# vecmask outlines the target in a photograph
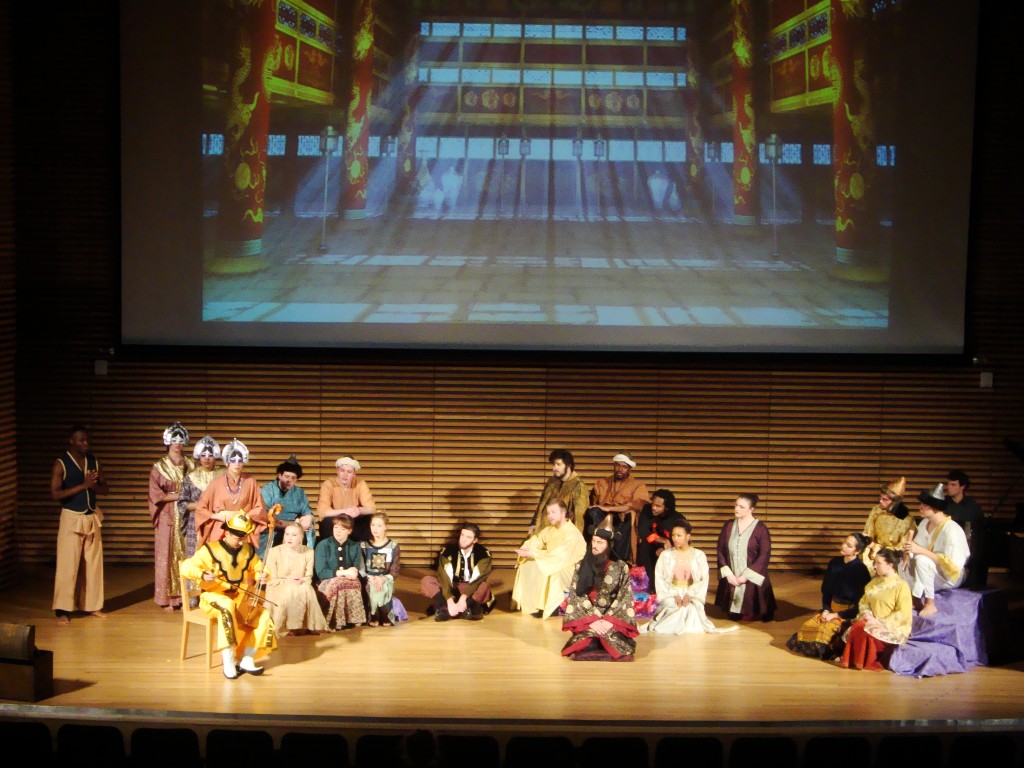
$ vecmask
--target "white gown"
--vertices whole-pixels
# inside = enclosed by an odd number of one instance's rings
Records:
[[[705,615],[705,605],[709,581],[709,566],[705,554],[699,549],[691,548],[684,552],[668,548],[659,556],[655,569],[655,584],[659,607],[652,621],[640,627],[640,631],[669,634],[694,634],[731,632],[739,628],[735,624],[725,628],[717,628]],[[681,561],[687,563],[691,572],[690,580],[683,582],[675,578],[676,564]],[[691,601],[685,606],[677,605],[675,598],[689,595]]]

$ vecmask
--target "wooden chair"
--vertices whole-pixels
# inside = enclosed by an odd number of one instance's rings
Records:
[[[190,625],[197,625],[205,628],[206,634],[206,656],[208,669],[213,666],[213,656],[215,649],[215,640],[217,633],[217,619],[206,615],[200,608],[190,608],[192,598],[197,598],[202,590],[195,586],[181,574],[181,581],[183,596],[183,603],[181,611],[183,619],[180,658],[183,662],[186,658]]]

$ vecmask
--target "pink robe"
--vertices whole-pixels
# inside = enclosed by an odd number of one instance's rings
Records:
[[[148,499],[149,510],[154,532],[154,600],[157,605],[164,607],[181,605],[181,588],[178,566],[183,557],[183,542],[178,521],[176,500],[163,501],[165,494],[180,493],[184,476],[194,468],[192,461],[185,456],[181,465],[176,466],[166,456],[152,466],[149,478]]]

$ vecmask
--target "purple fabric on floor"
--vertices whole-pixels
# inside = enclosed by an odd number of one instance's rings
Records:
[[[895,650],[890,661],[890,669],[901,676],[926,677],[965,672],[975,667],[987,664],[985,641],[979,621],[983,594],[962,589],[937,591],[935,598],[939,613],[922,620],[915,612],[909,641]]]
[[[408,620],[408,615],[406,610],[401,602],[397,597],[393,597],[392,602],[392,608],[396,622],[400,622]]]

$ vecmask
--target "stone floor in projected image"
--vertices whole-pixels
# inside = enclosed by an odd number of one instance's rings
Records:
[[[781,225],[778,230],[779,258],[773,258],[773,227],[708,226],[676,221],[597,221],[410,219],[329,222],[324,250],[320,251],[320,220],[281,217],[268,222],[263,245],[269,268],[249,276],[205,276],[203,317],[206,321],[358,323],[543,323],[608,326],[688,326],[808,328],[886,328],[888,321],[888,285],[845,282],[833,276],[835,245],[830,225]]]

